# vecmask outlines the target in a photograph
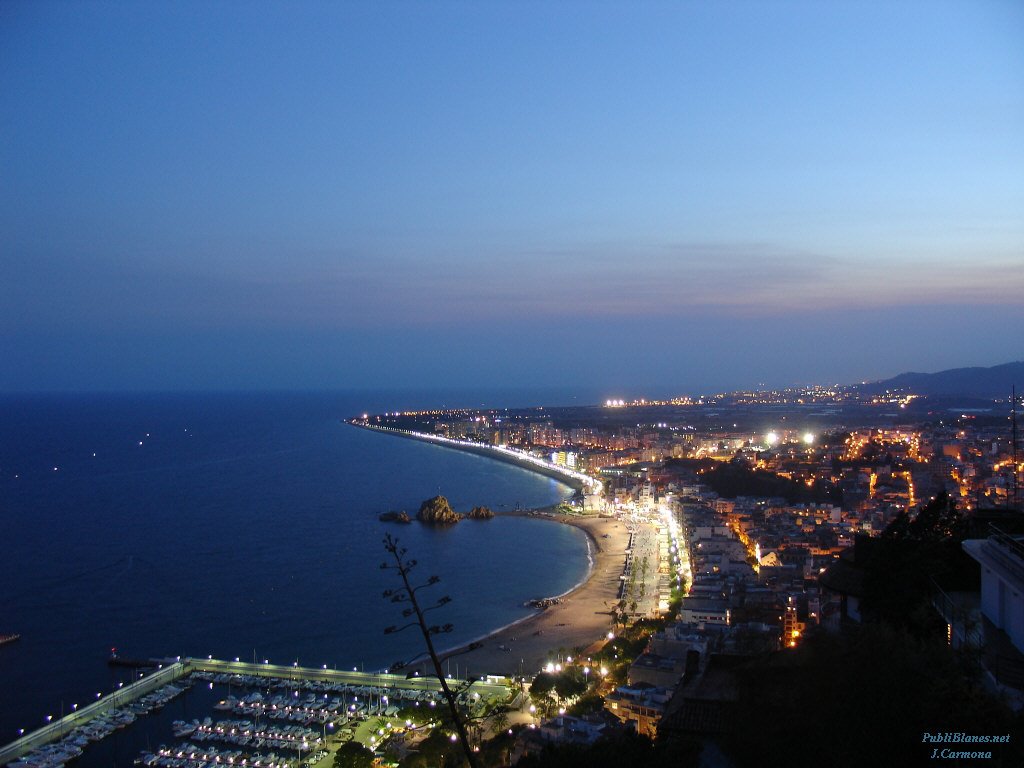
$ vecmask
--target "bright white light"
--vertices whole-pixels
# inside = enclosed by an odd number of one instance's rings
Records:
[[[803,442],[808,445],[814,444],[815,437],[813,433],[808,432],[803,435]]]
[[[769,445],[776,445],[779,441],[779,436],[776,432],[771,432],[766,435],[766,440]]]

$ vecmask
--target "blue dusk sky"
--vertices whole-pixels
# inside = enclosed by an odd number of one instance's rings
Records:
[[[634,395],[883,378],[903,371],[995,364],[1024,358],[1024,8],[1019,0],[795,2],[165,2],[5,2],[0,3],[0,390],[499,387],[564,386]]]

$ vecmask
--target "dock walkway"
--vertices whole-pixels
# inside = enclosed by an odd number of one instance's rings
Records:
[[[156,670],[113,692],[0,748],[0,766],[7,765],[41,746],[60,740],[74,729],[111,710],[126,706],[161,687],[197,671],[224,674],[301,681],[313,681],[416,691],[441,691],[441,684],[436,678],[427,676],[408,678],[403,675],[301,667],[294,665],[255,664],[246,662],[211,659],[185,658],[168,663],[162,660],[152,660]],[[484,680],[474,682],[472,690],[484,696],[505,698],[509,691],[505,678],[489,677]],[[465,685],[467,681],[453,679],[449,682],[453,686]]]

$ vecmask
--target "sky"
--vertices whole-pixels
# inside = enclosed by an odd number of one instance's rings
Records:
[[[812,383],[843,383],[1024,358],[1024,4],[1013,0],[870,2],[344,2],[5,2],[0,3],[0,391],[573,386],[635,396]]]

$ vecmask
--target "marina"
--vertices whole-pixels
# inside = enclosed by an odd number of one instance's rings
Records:
[[[360,724],[388,721],[387,729],[405,708],[420,708],[427,714],[444,702],[438,679],[377,673],[186,658],[165,663],[155,660],[158,669],[113,693],[25,735],[0,750],[0,764],[18,768],[60,768],[121,729],[128,728],[140,718],[158,711],[192,687],[226,692],[210,704],[214,714],[171,722],[169,736],[188,741],[139,751],[135,764],[168,768],[196,768],[223,764],[251,768],[294,768],[312,764],[327,754],[327,743],[353,739]],[[469,710],[480,710],[492,702],[506,702],[514,695],[506,679],[491,677],[480,680],[449,680],[459,692],[459,703]],[[385,741],[374,736],[369,740],[376,745]],[[220,713],[229,713],[232,717],[216,719]]]
[[[480,504],[500,509],[544,507],[565,497],[566,486],[513,466],[411,440],[394,440],[341,423],[339,416],[385,405],[385,401],[350,396],[151,396],[132,402],[119,397],[54,397],[38,402],[12,401],[9,412],[20,416],[0,424],[0,465],[16,473],[1,477],[8,545],[0,572],[5,588],[3,633],[20,633],[22,639],[0,647],[0,690],[19,693],[0,697],[0,745],[36,728],[70,710],[133,680],[132,669],[108,663],[112,646],[125,661],[182,656],[255,660],[269,658],[282,664],[377,669],[414,657],[420,648],[411,634],[382,637],[381,630],[399,617],[379,593],[391,585],[376,567],[384,527],[376,518],[383,509],[411,509],[440,489],[458,509]],[[467,643],[530,613],[524,601],[565,591],[586,572],[586,542],[579,533],[533,519],[501,516],[485,524],[443,531],[415,525],[401,529],[402,542],[444,580],[444,589],[454,598],[443,618],[456,627],[450,644]],[[183,548],[178,536],[160,534],[200,526],[202,544]],[[317,578],[282,576],[280,564],[302,560]],[[494,547],[499,540],[516,540],[538,555],[537,563],[523,562],[518,548]],[[478,578],[481,567],[516,573],[516,578],[495,583]],[[32,522],[42,513],[54,522],[50,534],[35,533]],[[94,525],[109,532],[101,545],[90,543]],[[297,517],[277,533],[284,506]],[[556,572],[540,564],[554,561],[565,564]],[[473,664],[481,673],[506,670]],[[446,557],[452,546],[462,553],[457,559]]]

